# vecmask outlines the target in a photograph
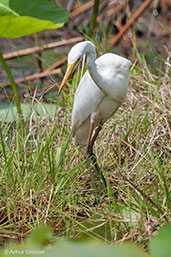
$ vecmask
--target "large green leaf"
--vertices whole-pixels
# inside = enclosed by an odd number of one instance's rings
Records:
[[[5,249],[0,250],[0,256],[5,257],[8,255],[11,255],[15,257],[22,255],[22,257],[31,256],[35,257],[39,256],[50,257],[57,257],[55,256],[64,257],[145,257],[146,255],[139,249],[135,246],[129,245],[128,244],[120,246],[112,247],[105,245],[101,242],[75,242],[63,240],[58,240],[55,244],[44,247],[52,238],[52,235],[47,227],[43,227],[45,228],[40,228],[35,231],[23,244],[17,245],[10,245]]]
[[[67,21],[68,17],[68,11],[62,8],[60,8],[56,5],[46,0],[0,0],[0,37],[11,38],[15,38],[31,34],[40,31],[47,29],[53,29],[61,27]]]
[[[54,117],[56,112],[57,107],[58,106],[54,104],[50,104],[40,103],[34,104],[22,103],[21,106],[24,118],[26,119],[32,112],[34,110],[39,116],[43,117],[47,116]],[[3,122],[11,122],[17,119],[18,115],[17,114],[17,108],[15,104],[11,105],[5,104],[0,104],[0,121]]]
[[[58,243],[48,251],[47,256],[45,253],[45,257],[53,257],[57,256],[64,257],[111,257],[145,257],[145,254],[139,249],[135,246],[129,245],[124,245],[115,247],[111,247],[103,244],[104,243],[89,242],[85,242],[83,243],[79,242],[75,242],[63,241],[65,242],[60,242]]]
[[[149,245],[152,256],[157,257],[171,257],[171,223],[168,223],[168,224],[162,227],[156,237],[155,237],[151,240],[150,245]]]

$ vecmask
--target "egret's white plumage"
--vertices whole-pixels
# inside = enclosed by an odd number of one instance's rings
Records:
[[[132,63],[128,60],[115,54],[109,53],[103,55],[96,60],[96,52],[94,44],[89,41],[85,41],[80,43],[79,43],[72,47],[68,55],[68,64],[71,68],[68,68],[65,76],[61,85],[60,91],[61,91],[71,71],[79,59],[85,54],[87,55],[87,67],[88,69],[84,75],[81,79],[75,94],[74,103],[72,114],[72,123],[73,139],[74,145],[82,145],[86,144],[89,136],[90,128],[90,124],[93,124],[93,129],[99,125],[102,124],[113,115],[124,100],[128,90],[129,68]]]

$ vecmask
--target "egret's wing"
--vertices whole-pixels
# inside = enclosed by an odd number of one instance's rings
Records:
[[[128,83],[129,71],[130,61],[124,58],[117,55],[111,53],[107,53],[99,57],[95,62],[97,66],[97,71],[101,78],[101,80],[99,83],[106,95],[108,95],[114,99],[117,102],[121,104],[123,101],[126,95],[128,88]]]
[[[104,96],[104,93],[99,89],[91,78],[88,71],[86,71],[80,82],[75,94],[74,103],[72,114],[72,128],[77,128],[92,114],[90,113],[96,112],[98,104],[100,103]]]

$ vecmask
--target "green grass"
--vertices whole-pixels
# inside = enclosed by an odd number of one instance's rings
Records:
[[[8,124],[1,124],[0,135],[1,140],[0,149],[0,233],[2,246],[8,240],[23,238],[35,228],[46,224],[51,226],[56,236],[78,239],[85,239],[89,238],[103,241],[111,245],[125,241],[130,241],[139,244],[145,248],[154,233],[164,224],[171,220],[171,203],[170,182],[171,178],[170,147],[171,132],[170,125],[171,118],[170,105],[171,107],[169,76],[166,64],[162,76],[153,75],[147,67],[145,60],[135,51],[138,62],[131,72],[130,81],[130,89],[126,101],[112,118],[106,122],[98,138],[94,149],[97,157],[98,163],[108,182],[107,190],[104,189],[102,183],[95,174],[95,179],[100,191],[96,197],[91,180],[92,166],[86,164],[84,157],[84,147],[73,147],[71,137],[71,116],[76,79],[76,75],[72,83],[57,103],[57,109],[55,117],[51,118],[47,116],[43,118],[32,114],[25,123],[23,132],[17,122],[13,128],[9,128]],[[98,197],[99,204],[95,204]]]

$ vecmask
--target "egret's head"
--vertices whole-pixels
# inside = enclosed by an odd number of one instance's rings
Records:
[[[85,42],[81,42],[73,46],[70,51],[68,55],[68,63],[71,64],[76,63],[82,58],[84,54],[92,54],[96,53],[94,44],[90,41],[83,41]],[[95,57],[96,59],[96,56]]]
[[[67,80],[72,72],[74,68],[79,62],[82,58],[84,54],[86,54],[91,55],[94,59],[96,58],[96,54],[95,47],[93,43],[89,41],[85,41],[77,44],[72,47],[68,55],[68,63],[66,72],[61,84],[58,94],[59,95],[63,88],[66,83]]]

